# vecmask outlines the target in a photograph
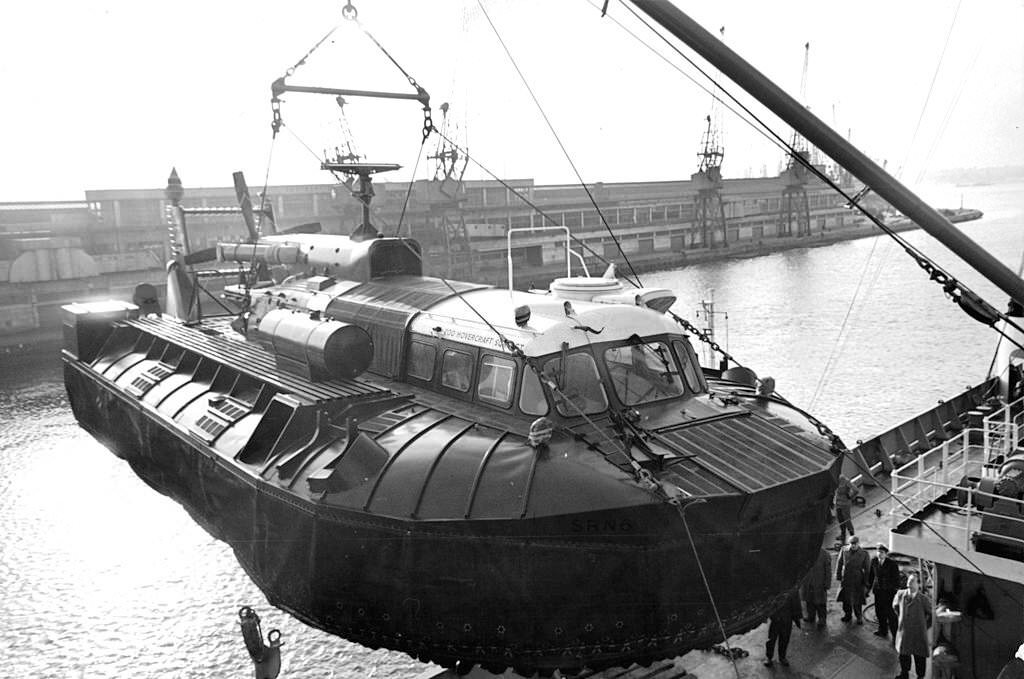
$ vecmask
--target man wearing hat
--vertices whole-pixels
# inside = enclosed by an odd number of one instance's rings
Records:
[[[867,589],[869,566],[869,559],[866,552],[860,548],[858,537],[854,535],[850,537],[848,546],[843,549],[839,556],[836,577],[841,583],[841,587],[838,600],[842,602],[844,613],[841,621],[848,622],[852,620],[852,614],[856,616],[857,624],[863,624],[862,610]]]
[[[895,638],[897,628],[897,621],[892,606],[892,601],[899,587],[900,570],[898,564],[893,560],[889,558],[889,549],[884,543],[878,543],[876,551],[876,556],[871,559],[869,568],[868,587],[874,593],[876,616],[878,620],[878,629],[874,634],[880,637],[888,637],[890,631]]]

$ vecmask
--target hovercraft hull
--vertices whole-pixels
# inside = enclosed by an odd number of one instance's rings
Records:
[[[626,665],[675,655],[722,641],[715,612],[730,635],[759,625],[811,566],[819,548],[834,469],[748,495],[722,494],[685,509],[685,522],[675,506],[653,501],[606,510],[532,518],[436,521],[378,516],[301,499],[220,454],[85,365],[65,355],[65,374],[71,403],[79,422],[155,489],[179,502],[211,535],[231,545],[241,565],[273,604],[315,627],[371,647],[386,647],[447,666],[463,661],[497,670],[513,666],[523,673]]]

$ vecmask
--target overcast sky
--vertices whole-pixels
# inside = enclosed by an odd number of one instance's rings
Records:
[[[161,188],[172,165],[177,167],[186,187],[230,185],[231,172],[244,169],[251,185],[261,185],[268,174],[271,185],[328,182],[314,155],[342,143],[338,109],[331,97],[289,93],[281,109],[287,129],[271,144],[269,86],[335,24],[343,24],[288,82],[343,88],[408,91],[410,85],[354,23],[341,21],[338,0],[177,0],[171,4],[125,0],[51,0],[8,7],[0,27],[0,153],[0,200],[82,200],[86,189]],[[1024,164],[1024,0],[864,0],[856,3],[744,0],[676,0],[679,6],[713,32],[725,26],[725,41],[789,92],[799,94],[805,42],[810,42],[806,101],[813,112],[912,182],[925,169]],[[607,19],[587,0],[482,0],[486,9],[585,181],[637,181],[686,178],[696,169],[696,152],[712,99],[678,72],[696,73],[613,0]],[[453,133],[487,169],[505,177],[532,178],[541,183],[575,182],[575,175],[475,0],[353,0],[362,24],[431,95],[436,124],[442,102],[449,102]],[[386,179],[407,180],[418,156],[422,115],[416,102],[350,99],[344,114],[358,150],[371,161],[401,163],[406,169]],[[782,153],[729,113],[723,114],[726,177],[777,172]],[[434,175],[426,159],[420,161],[417,178]],[[788,139],[790,130],[769,117],[777,131]],[[643,40],[632,37],[611,19],[618,19]],[[471,164],[467,177],[487,176]],[[655,44],[667,62],[647,47]]]

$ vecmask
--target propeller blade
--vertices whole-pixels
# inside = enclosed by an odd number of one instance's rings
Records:
[[[191,281],[181,262],[177,260],[173,260],[167,264],[167,285],[166,289],[167,307],[167,313],[180,319],[186,321],[196,320],[197,316],[194,300],[195,291]]]
[[[192,265],[216,260],[217,254],[217,247],[211,247],[185,255],[183,259],[184,264],[188,265]]]
[[[263,203],[262,211],[263,217],[262,223],[261,221],[262,230],[270,234],[277,234],[278,232],[274,215],[272,202],[268,200]]]
[[[315,222],[309,223],[302,224],[285,229],[279,232],[281,234],[313,234],[322,232],[322,226],[320,222]]]
[[[255,221],[253,213],[252,204],[247,185],[245,181],[243,172],[237,170],[233,175],[234,186],[239,205],[241,209],[243,219],[250,237],[250,242],[256,242],[257,236]]]

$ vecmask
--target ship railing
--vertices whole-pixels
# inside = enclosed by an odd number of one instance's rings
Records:
[[[893,501],[892,514],[913,515],[922,510],[959,483],[966,476],[980,476],[988,458],[981,431],[974,429],[965,429],[957,435],[946,440],[893,471],[891,475],[892,493],[895,498],[899,498],[903,504]]]
[[[899,479],[903,491],[895,497],[904,502],[893,501],[891,545],[896,551],[972,570],[981,568],[984,572],[1017,581],[1024,572],[1024,539],[1016,536],[1024,536],[1024,501],[978,490],[971,484],[950,483],[938,479],[942,474],[933,474],[933,478],[927,480],[903,475]],[[922,511],[921,501],[929,497],[927,517]],[[916,473],[917,469],[900,469],[908,474]],[[990,511],[998,502],[1000,511]],[[941,535],[943,539],[937,539],[933,533]],[[993,532],[985,527],[994,528],[999,532]],[[894,475],[894,488],[898,481]]]
[[[529,227],[514,227],[508,229],[506,237],[506,249],[508,285],[510,293],[513,289],[514,278],[513,271],[512,238],[514,234],[523,233],[534,233],[552,231],[562,231],[565,235],[565,251],[566,277],[571,277],[571,265],[573,256],[578,258],[584,270],[585,275],[589,276],[585,261],[581,255],[571,249],[571,232],[567,226],[533,226]]]
[[[1016,450],[1024,438],[1024,396],[1001,407],[983,418],[983,425],[984,445],[990,453],[990,461],[997,456],[1006,456]]]

